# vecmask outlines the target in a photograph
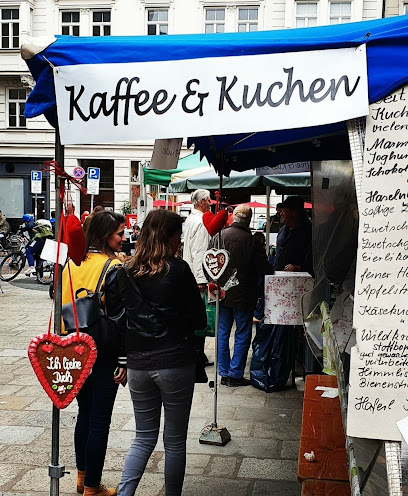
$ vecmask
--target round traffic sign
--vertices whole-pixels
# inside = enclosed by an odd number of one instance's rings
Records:
[[[73,172],[73,176],[77,179],[82,179],[85,175],[85,171],[82,167],[78,166],[74,168]]]

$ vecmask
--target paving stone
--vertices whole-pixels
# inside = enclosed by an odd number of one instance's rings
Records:
[[[15,375],[12,379],[7,382],[10,384],[12,384],[24,386],[30,386],[35,385],[35,387],[38,383],[38,381],[33,372],[30,374],[19,375],[17,376]]]
[[[186,466],[186,474],[191,475],[202,475],[204,472],[210,460],[210,455],[192,454],[189,453],[187,457]],[[165,459],[164,455],[157,465],[159,472],[164,473]]]
[[[299,449],[299,442],[297,441],[283,441],[282,444],[281,454],[281,458],[288,459],[292,459],[296,460],[298,459]]]
[[[296,425],[291,423],[287,423],[283,422],[279,423],[278,422],[269,424],[267,423],[256,422],[254,428],[254,438],[265,438],[285,440],[299,440],[300,436],[300,425]]]
[[[41,434],[44,432],[44,429],[39,427],[13,426],[0,426],[0,443],[5,444],[20,444],[25,445],[30,443]]]
[[[229,405],[236,406],[242,408],[246,408],[248,407],[262,409],[266,405],[267,401],[265,396],[261,397],[255,396],[250,396],[239,394],[232,394],[226,395],[220,397],[219,405]]]
[[[208,473],[211,477],[227,477],[231,478],[236,476],[237,471],[242,459],[230,456],[226,457],[216,456],[212,456],[210,465]]]
[[[2,356],[1,361],[1,363],[6,364],[11,364],[18,363],[20,359],[20,357],[9,356],[5,357],[6,356]]]
[[[133,431],[110,431],[108,442],[108,449],[124,450],[128,450],[135,435]]]
[[[8,396],[0,396],[0,410],[21,410],[27,406],[34,401],[34,397],[19,397],[12,395]]]
[[[11,463],[7,462],[7,464],[4,464],[0,465],[0,486],[3,486],[9,483],[16,477],[26,469],[23,467],[16,466]]]
[[[255,483],[254,490],[251,496],[300,496],[301,492],[301,484],[297,482],[277,481],[258,481]]]
[[[210,454],[215,455],[250,456],[248,457],[256,456],[262,458],[279,458],[278,440],[268,439],[237,438],[232,436],[232,440],[224,446],[216,446],[199,443],[199,438],[191,436],[187,440],[187,453]],[[157,449],[161,449],[161,441],[159,441]]]
[[[7,384],[2,386],[1,391],[0,401],[4,400],[3,399],[2,397],[4,396],[17,395],[18,393],[22,388],[21,386]]]
[[[12,464],[21,465],[25,467],[32,465],[37,466],[47,466],[50,462],[50,455],[51,447],[39,446],[34,446],[30,445],[26,446],[22,449],[21,445],[16,444],[5,449],[2,453],[3,459],[7,461],[8,464]],[[68,464],[67,459],[63,456],[60,457],[64,464]]]
[[[247,481],[238,481],[233,479],[191,476],[186,476],[183,488],[183,496],[247,496],[251,482]]]
[[[238,477],[246,478],[261,479],[287,480],[292,481],[297,477],[297,462],[290,460],[263,459],[255,458],[244,458],[242,462],[238,473]]]
[[[29,414],[28,412],[22,411],[14,411],[0,410],[0,425],[19,425]]]
[[[60,446],[68,447],[73,446],[74,434],[74,428],[67,428],[61,427],[59,434],[59,442]],[[51,428],[44,430],[44,433],[39,436],[34,440],[33,445],[38,446],[43,446],[47,448],[51,445]]]
[[[0,350],[0,357],[22,357],[27,355],[27,353],[26,349],[22,350],[23,349],[2,349],[4,350]],[[5,346],[2,339],[2,347],[6,347]]]
[[[144,473],[144,474],[140,482],[135,494],[137,496],[159,496],[164,486],[164,475],[162,474]],[[183,493],[184,496],[184,490]]]
[[[275,422],[284,423],[290,423],[292,415],[292,410],[284,409],[278,409],[263,407],[265,408],[252,408],[248,407],[246,408],[237,408],[234,415],[234,419],[239,420],[257,421],[258,422],[271,423],[275,424]]]
[[[269,395],[267,397],[267,404],[275,409],[283,408],[281,409],[302,409],[303,405],[303,399],[301,398],[280,397],[276,397]]]
[[[52,412],[37,412],[32,414],[25,420],[25,424],[30,426],[47,427],[51,427],[52,423]],[[66,415],[61,414],[60,417],[60,426],[65,427],[74,427],[76,420],[76,416],[72,415]]]
[[[302,418],[303,410],[294,410],[292,416],[292,423],[296,423],[300,425],[301,425],[302,421]]]

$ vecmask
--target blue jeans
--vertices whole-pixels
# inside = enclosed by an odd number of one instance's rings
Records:
[[[27,260],[30,267],[33,267],[35,264],[34,256],[36,253],[41,251],[44,246],[45,242],[44,240],[37,240],[36,242],[32,241],[27,248],[26,253]]]
[[[106,452],[112,412],[118,387],[113,378],[116,364],[110,361],[97,359],[90,374],[77,396],[79,410],[74,435],[75,444],[76,464],[78,470],[85,470],[85,486],[95,487],[100,485]]]
[[[183,367],[157,370],[138,370],[128,369],[128,383],[134,410],[136,425],[136,436],[132,443],[126,458],[121,480],[118,489],[118,496],[133,496],[142,476],[149,458],[157,443],[160,425],[161,407],[164,406],[164,428],[163,437],[165,453],[165,478],[166,496],[181,496],[185,472],[186,456],[186,444],[188,424],[194,388],[195,374],[195,364],[190,364]]]
[[[224,377],[243,378],[248,352],[251,343],[253,316],[253,310],[238,310],[220,305],[218,336],[218,372],[220,376]],[[229,343],[230,336],[234,319],[236,324],[234,340],[234,348],[232,358],[230,354]]]

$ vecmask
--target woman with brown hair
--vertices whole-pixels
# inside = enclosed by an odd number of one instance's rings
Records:
[[[118,490],[118,496],[133,496],[143,474],[147,462],[157,442],[159,431],[162,404],[164,408],[165,483],[167,496],[181,496],[185,470],[187,430],[194,387],[196,369],[193,348],[194,330],[206,327],[206,311],[194,277],[187,263],[181,259],[174,256],[180,244],[183,219],[175,213],[165,210],[154,210],[149,213],[143,224],[133,258],[128,264],[116,271],[117,295],[117,308],[109,307],[107,312],[117,324],[126,330],[127,377],[135,414],[136,434],[127,456]]]
[[[78,412],[74,438],[77,472],[77,491],[85,496],[116,496],[116,489],[100,485],[107,446],[111,417],[119,383],[126,384],[126,375],[124,351],[124,335],[121,341],[111,323],[106,320],[104,324],[110,326],[112,340],[108,343],[97,343],[97,358],[92,370],[77,396]],[[78,289],[84,288],[94,293],[102,272],[121,263],[115,255],[120,251],[124,236],[125,220],[123,216],[109,211],[102,211],[95,214],[86,235],[86,248],[83,262],[78,266],[69,261],[74,295]],[[62,275],[62,305],[71,303],[70,281],[67,265]],[[108,274],[103,278],[100,290],[105,294],[101,302],[107,308],[112,292]],[[83,291],[78,296],[85,296],[87,292]]]

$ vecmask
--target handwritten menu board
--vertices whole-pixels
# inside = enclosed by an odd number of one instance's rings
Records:
[[[352,349],[347,428],[348,436],[392,440],[402,439],[395,422],[408,415],[408,86],[404,86],[382,100],[370,105],[370,113],[367,120],[363,170],[356,280],[353,322],[356,329],[356,346]]]

